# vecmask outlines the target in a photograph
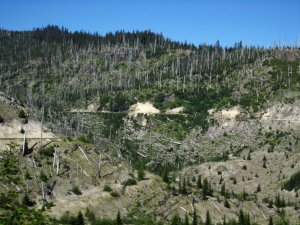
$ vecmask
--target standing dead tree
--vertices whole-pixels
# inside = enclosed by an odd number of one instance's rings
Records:
[[[59,173],[60,161],[60,152],[58,146],[57,148],[56,146],[55,151],[53,155],[54,155],[53,163],[53,167],[55,167],[56,164],[56,175],[60,174]]]

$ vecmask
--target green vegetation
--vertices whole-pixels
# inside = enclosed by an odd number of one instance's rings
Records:
[[[239,187],[249,181],[260,183],[266,174],[274,173],[271,154],[259,159],[262,174],[252,170],[257,148],[271,152],[284,151],[286,159],[298,150],[298,138],[295,133],[271,128],[266,132],[257,124],[263,109],[273,103],[293,104],[299,100],[300,82],[299,69],[299,48],[266,49],[257,47],[247,47],[238,42],[232,47],[222,47],[218,42],[214,45],[202,44],[198,46],[173,41],[151,31],[131,32],[120,31],[104,35],[75,32],[54,25],[23,32],[0,30],[1,68],[0,77],[1,91],[30,105],[28,112],[22,110],[13,114],[26,122],[29,113],[63,136],[59,142],[63,150],[60,158],[59,175],[55,173],[53,161],[54,145],[45,142],[47,147],[36,150],[34,140],[25,141],[25,154],[11,153],[24,148],[17,143],[7,145],[11,152],[0,153],[0,191],[0,224],[52,223],[57,224],[132,224],[215,225],[213,212],[207,211],[205,220],[197,215],[197,207],[184,215],[175,210],[170,213],[159,213],[150,207],[165,208],[177,208],[192,199],[192,204],[205,203],[211,197],[217,198],[217,203],[226,206],[225,211],[236,212],[236,201],[260,202],[262,196],[267,196],[260,184],[248,193]],[[70,182],[73,194],[82,195],[79,187],[102,186],[106,182],[112,184],[118,180],[124,181],[122,188],[112,189],[108,184],[102,190],[113,197],[108,198],[110,202],[122,201],[128,197],[126,191],[137,189],[137,199],[130,199],[130,206],[126,206],[126,214],[122,215],[114,209],[115,219],[96,218],[103,213],[101,207],[94,212],[87,209],[84,215],[76,208],[75,214],[67,213],[58,220],[48,218],[42,211],[36,209],[35,200],[46,211],[54,205],[48,200],[55,188],[70,188],[62,185],[66,178]],[[265,198],[263,207],[277,208],[275,217],[270,217],[269,224],[289,224],[288,216],[284,215],[285,206],[292,206],[298,211],[297,199],[299,187],[300,171],[286,180],[286,167],[278,178],[285,190],[296,191],[296,200],[285,199],[281,193],[275,198]],[[133,103],[150,101],[162,113],[129,117],[128,110]],[[245,165],[241,164],[242,177],[230,174],[231,168],[215,168],[215,162],[227,163],[232,157],[243,157]],[[226,126],[218,126],[226,120],[220,110],[238,107],[241,112],[233,123],[229,122]],[[237,221],[224,219],[223,225],[251,225],[250,215],[240,210]],[[189,175],[190,170],[207,161],[213,162],[203,165],[204,171],[196,171]],[[183,112],[176,114],[167,114],[167,110],[183,106]],[[88,160],[77,150],[78,144],[84,146]],[[297,169],[297,163],[293,162],[288,169]],[[128,171],[137,172],[126,180]],[[215,114],[208,114],[209,109],[215,109]],[[163,183],[151,173],[161,176]],[[0,115],[0,124],[5,121]],[[116,173],[123,173],[117,179]],[[267,215],[274,213],[273,208]],[[3,117],[8,118],[5,111]],[[148,199],[143,199],[144,193]]]
[[[39,151],[40,154],[47,157],[53,157],[53,155],[55,151],[54,146],[52,146],[45,148],[41,148]]]
[[[111,193],[110,191],[110,195],[113,197],[119,197],[121,195],[117,192],[115,191],[112,191]]]
[[[18,116],[18,117],[23,119],[27,117],[25,112],[22,108],[20,111],[19,109]]]
[[[292,191],[294,189],[296,191],[300,189],[300,171],[298,171],[298,172],[294,174],[284,183],[283,188],[289,191]]]
[[[112,192],[112,187],[111,189],[110,185],[106,184],[103,189],[103,191],[108,192]]]
[[[0,114],[0,124],[3,123],[4,123],[4,119]]]
[[[136,180],[132,178],[128,178],[126,182],[125,183],[126,186],[132,186],[137,184],[137,181]]]
[[[77,195],[81,195],[82,193],[79,188],[78,186],[74,186],[71,190],[73,193]]]
[[[37,209],[33,208],[34,202],[30,199],[28,194],[24,194],[17,192],[13,191],[12,187],[10,190],[0,194],[0,224],[29,224],[27,223],[46,225],[51,224],[50,220],[47,216],[43,215],[42,211]],[[8,187],[13,183],[18,185],[22,185],[21,177],[21,173],[18,166],[18,162],[16,158],[12,152],[7,152],[5,151],[0,153],[1,154],[0,167],[0,183]],[[20,203],[20,198],[22,200]]]

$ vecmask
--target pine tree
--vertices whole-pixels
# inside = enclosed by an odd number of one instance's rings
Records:
[[[118,210],[118,212],[115,222],[116,225],[121,225],[124,223],[122,221],[120,212]]]
[[[205,225],[212,225],[212,223],[209,211],[207,211],[206,216],[206,218]]]
[[[210,182],[209,184],[207,179],[204,179],[203,184],[202,192],[204,200],[205,199],[207,199],[207,196],[213,196],[213,192]]]
[[[222,225],[227,225],[226,220],[226,216],[224,214],[223,218],[223,222]]]
[[[261,190],[261,188],[259,184],[258,184],[256,192],[260,192]]]
[[[189,225],[189,221],[188,214],[186,212],[185,217],[184,225]]]
[[[143,180],[145,176],[144,167],[143,163],[140,163],[138,170],[138,180]]]
[[[273,221],[273,217],[271,216],[269,217],[269,221],[268,225],[274,225]]]
[[[273,199],[270,199],[268,203],[268,208],[273,208]]]
[[[263,161],[264,162],[268,161],[267,160],[266,156],[264,154]]]
[[[224,206],[227,208],[230,208],[230,205],[228,199],[226,198],[224,202]]]
[[[83,215],[81,211],[79,211],[76,219],[75,225],[84,225],[84,220]]]
[[[263,168],[267,168],[266,163],[267,162],[263,162]]]
[[[197,186],[200,190],[202,187],[202,182],[201,175],[199,175],[197,181]]]
[[[182,182],[180,177],[179,179],[179,183],[178,186],[179,184],[178,191],[180,193],[182,193]]]
[[[247,158],[247,160],[251,160],[251,158],[252,160],[251,155],[249,151]]]
[[[210,191],[209,188],[209,184],[207,178],[205,178],[203,182],[202,190],[203,198],[206,199],[208,198],[205,196],[208,196]]]
[[[30,199],[27,193],[26,193],[23,198],[22,200],[22,204],[25,206],[33,206],[33,203]]]
[[[242,209],[241,208],[239,212],[238,221],[239,225],[245,225],[245,218],[244,213]]]
[[[193,216],[193,221],[192,225],[198,225],[198,218],[197,214],[196,209],[194,209]]]
[[[180,193],[185,194],[187,193],[186,186],[186,181],[184,176],[183,181],[182,188],[182,192]]]
[[[223,196],[227,195],[226,194],[226,190],[225,183],[223,183],[221,187],[221,193],[219,193]]]
[[[222,184],[224,179],[223,180],[222,174],[219,182],[219,184]]]
[[[162,179],[163,177],[163,181],[168,184],[169,182],[169,173],[167,169],[164,169]]]
[[[179,216],[177,215],[179,214],[175,214],[172,219],[171,221],[171,225],[181,225],[182,223],[182,222]]]

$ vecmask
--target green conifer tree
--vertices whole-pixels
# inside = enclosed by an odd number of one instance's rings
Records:
[[[83,215],[81,211],[79,211],[76,219],[75,225],[84,225],[84,219]]]
[[[194,209],[193,216],[193,221],[192,225],[198,225],[199,223],[198,222],[198,218],[197,214],[196,209]]]
[[[212,223],[209,211],[207,211],[206,216],[205,225],[212,225]]]
[[[124,223],[122,221],[120,212],[118,210],[118,212],[115,222],[116,225],[121,225]]]
[[[185,215],[184,225],[189,225],[189,220],[187,212]]]
[[[197,186],[200,190],[202,187],[202,180],[201,175],[199,175],[197,181]]]

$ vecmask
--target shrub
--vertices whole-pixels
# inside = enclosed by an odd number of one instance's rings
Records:
[[[22,128],[24,127],[21,127],[20,132],[22,134],[26,133],[24,132],[26,131]]]
[[[232,180],[233,184],[237,184],[236,178],[234,177],[230,177],[230,180]]]
[[[80,141],[85,143],[89,143],[88,142],[87,138],[83,135],[82,135],[77,138],[79,142]]]
[[[41,181],[46,182],[48,181],[48,177],[41,171],[40,176]]]
[[[46,201],[44,205],[47,209],[49,209],[54,206],[56,205],[52,202],[48,202]]]
[[[40,149],[39,152],[40,154],[45,156],[52,157],[53,157],[54,151],[55,153],[54,146],[49,146],[51,147]]]
[[[34,205],[34,203],[29,197],[27,193],[26,193],[22,200],[22,204],[25,206],[29,206],[30,207]]]
[[[79,188],[78,186],[74,186],[71,190],[73,193],[77,195],[81,195],[82,193]]]
[[[118,193],[115,191],[114,191],[110,193],[112,197],[119,197],[120,196],[119,193]]]
[[[66,213],[64,214],[60,217],[59,222],[61,224],[76,224],[77,221],[75,216],[70,215]]]
[[[110,186],[106,184],[103,189],[103,191],[107,192],[111,192],[112,190],[112,188]]]
[[[87,206],[85,213],[85,217],[87,217],[88,221],[92,223],[90,224],[94,224],[95,219],[96,221],[96,217],[94,213],[95,212],[90,211],[88,207]]]
[[[18,117],[23,119],[27,117],[25,112],[22,108],[20,111],[19,109],[18,116]]]
[[[225,199],[224,204],[224,205],[226,208],[230,208],[230,205],[228,199]]]
[[[126,186],[130,186],[138,184],[137,183],[137,181],[136,180],[132,178],[128,178],[126,182],[125,183]]]

